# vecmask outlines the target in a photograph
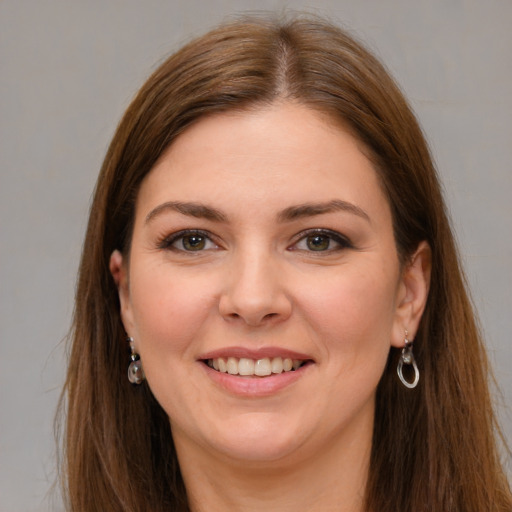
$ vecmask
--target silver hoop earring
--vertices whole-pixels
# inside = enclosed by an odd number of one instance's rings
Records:
[[[400,380],[405,387],[412,389],[416,387],[419,381],[420,374],[413,354],[412,347],[413,341],[407,339],[408,333],[405,329],[405,346],[403,347],[399,362],[397,368],[397,373]],[[406,365],[412,366],[414,371],[414,378],[412,382],[407,381],[404,376],[402,371],[404,363]]]
[[[134,341],[132,337],[128,337],[127,340],[130,346],[131,353],[130,357],[131,361],[128,368],[128,379],[130,383],[138,385],[141,384],[145,377],[141,361],[139,356],[136,352],[134,346]]]

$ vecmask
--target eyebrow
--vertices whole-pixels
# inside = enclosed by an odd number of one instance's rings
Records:
[[[281,211],[277,216],[277,221],[281,223],[287,222],[299,219],[338,211],[342,211],[354,214],[370,222],[370,218],[364,210],[357,206],[349,202],[337,199],[326,202],[318,203],[307,203],[291,206]],[[190,202],[169,201],[155,207],[146,217],[145,222],[148,223],[157,216],[166,211],[174,211],[184,215],[197,218],[201,218],[217,222],[227,222],[227,217],[224,213],[217,209],[200,203]]]
[[[349,202],[337,199],[322,203],[307,203],[289,207],[280,212],[278,216],[278,222],[286,222],[306,217],[314,216],[333,212],[340,211],[351,213],[364,219],[370,223],[370,217],[363,209]]]
[[[206,219],[219,222],[224,222],[228,219],[222,212],[216,209],[200,203],[188,202],[182,202],[170,201],[162,204],[153,209],[146,217],[146,224],[150,222],[153,218],[166,211],[175,211],[184,215],[193,217]]]

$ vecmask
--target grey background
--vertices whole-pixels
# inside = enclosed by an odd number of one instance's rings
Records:
[[[145,77],[166,54],[236,11],[302,9],[323,14],[351,28],[377,52],[401,84],[418,115],[428,137],[441,174],[477,308],[480,314],[498,382],[504,396],[497,401],[512,404],[512,271],[512,210],[511,206],[512,118],[512,0],[364,0],[270,1],[189,0],[185,2],[157,0],[76,1],[66,0],[0,0],[0,487],[0,512],[60,510],[58,494],[53,498],[49,490],[55,478],[55,452],[53,436],[53,418],[65,367],[64,343],[73,307],[74,282],[90,197],[101,161],[119,118]],[[500,410],[509,443],[512,438],[512,417],[502,406]]]

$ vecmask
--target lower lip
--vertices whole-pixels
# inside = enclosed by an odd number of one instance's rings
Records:
[[[246,397],[265,397],[273,395],[296,382],[304,376],[312,365],[311,362],[294,371],[284,372],[266,377],[244,377],[237,375],[233,375],[217,371],[201,362],[201,364],[209,377],[218,385],[227,391],[233,394]]]

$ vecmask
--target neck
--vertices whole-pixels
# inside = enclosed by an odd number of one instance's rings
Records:
[[[290,457],[265,463],[249,463],[245,461],[230,460],[214,454],[195,453],[184,442],[177,443],[178,455],[187,453],[179,458],[191,512],[218,512],[228,510],[235,512],[255,512],[270,510],[282,512],[324,512],[328,511],[345,512],[363,512],[366,482],[368,473],[371,444],[371,431],[363,429],[347,443],[335,439],[320,451],[315,451],[308,456]]]

